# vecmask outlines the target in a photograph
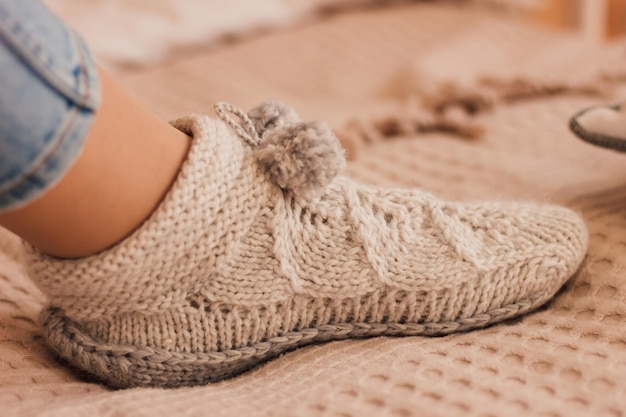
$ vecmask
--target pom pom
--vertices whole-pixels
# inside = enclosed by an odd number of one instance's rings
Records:
[[[299,122],[300,120],[299,116],[293,109],[282,102],[275,100],[271,100],[263,103],[249,112],[248,116],[251,120],[255,129],[261,137],[265,132],[287,124]]]
[[[316,122],[305,123],[299,122],[280,126],[264,133],[262,143],[255,151],[258,162],[268,173],[274,183],[284,190],[292,193],[297,198],[310,198],[315,196],[339,174],[345,166],[344,152],[338,140],[326,123]]]

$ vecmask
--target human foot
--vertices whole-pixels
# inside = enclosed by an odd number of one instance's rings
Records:
[[[119,245],[95,256],[77,260],[59,260],[30,249],[30,266],[34,280],[50,298],[51,306],[42,315],[46,340],[64,359],[115,387],[146,386],[174,387],[206,383],[231,377],[286,351],[309,344],[338,339],[380,336],[439,335],[482,327],[522,314],[548,301],[579,266],[586,252],[587,232],[581,219],[569,210],[553,206],[512,203],[447,203],[419,190],[389,190],[355,184],[345,177],[335,177],[344,164],[340,145],[325,124],[299,122],[293,111],[271,102],[250,112],[250,118],[235,108],[223,105],[216,108],[227,124],[202,115],[177,120],[174,125],[194,138],[190,152],[170,193],[143,226]]]
[[[626,153],[626,106],[623,102],[622,104],[611,106],[597,106],[586,109],[580,112],[570,119],[570,129],[580,138],[592,144],[612,149]]]

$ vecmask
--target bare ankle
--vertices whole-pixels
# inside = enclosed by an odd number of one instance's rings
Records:
[[[101,71],[104,99],[79,158],[61,180],[40,198],[21,208],[0,215],[0,224],[47,253],[58,257],[71,258],[91,255],[109,247],[130,234],[149,216],[167,192],[178,173],[179,168],[186,156],[190,142],[187,136],[161,120],[135,101]]]

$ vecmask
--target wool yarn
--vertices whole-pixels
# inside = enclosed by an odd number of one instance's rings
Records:
[[[595,106],[583,110],[574,115],[570,120],[569,126],[572,132],[581,139],[591,144],[608,148],[623,152],[626,152],[626,107],[623,103],[615,105],[603,105]]]
[[[73,261],[52,258],[27,245],[31,277],[50,299],[50,307],[41,314],[46,340],[63,358],[113,387],[151,386],[176,387],[207,383],[231,377],[284,352],[308,344],[353,337],[439,335],[479,328],[525,313],[547,302],[578,269],[587,249],[587,233],[583,220],[570,210],[552,205],[511,202],[472,203],[446,202],[420,190],[380,188],[358,184],[338,174],[345,163],[337,140],[323,124],[309,125],[276,104],[263,105],[248,115],[231,105],[219,104],[216,110],[222,120],[196,114],[174,121],[173,125],[194,138],[189,154],[171,190],[148,220],[127,239],[102,253]],[[287,142],[297,136],[306,145],[293,147]],[[263,144],[273,136],[280,147]],[[274,172],[289,172],[285,182]]]

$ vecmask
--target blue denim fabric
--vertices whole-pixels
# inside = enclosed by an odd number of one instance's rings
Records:
[[[58,181],[78,157],[101,100],[100,84],[96,66],[84,42],[56,16],[37,0],[0,0],[0,211],[18,208],[34,199]]]

